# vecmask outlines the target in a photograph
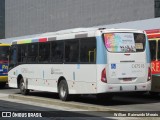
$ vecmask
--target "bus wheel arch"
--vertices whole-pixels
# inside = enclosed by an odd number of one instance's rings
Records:
[[[26,95],[30,94],[29,93],[29,89],[26,89],[25,84],[25,82],[22,75],[20,75],[22,74],[18,75],[17,79],[17,83],[18,87],[20,90],[21,94]]]
[[[69,91],[68,84],[65,78],[61,76],[58,81],[57,87],[58,91],[59,97],[62,101],[68,101],[69,99]]]
[[[23,77],[20,73],[17,78],[17,87],[20,88],[20,82]]]

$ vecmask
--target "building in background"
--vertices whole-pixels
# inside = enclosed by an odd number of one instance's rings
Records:
[[[5,0],[0,0],[0,39],[5,38]]]
[[[37,34],[47,32],[52,32],[60,30],[81,27],[89,27],[103,25],[107,25],[117,23],[127,22],[131,21],[142,20],[158,17],[160,17],[160,0],[5,0],[5,24],[5,28],[2,33],[3,33],[5,29],[5,38],[15,37],[22,36]],[[1,25],[4,21],[1,21]]]

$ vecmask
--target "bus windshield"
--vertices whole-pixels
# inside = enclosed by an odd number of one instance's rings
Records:
[[[105,33],[104,35],[103,33],[104,42],[105,46],[109,52],[119,52],[123,53],[130,52],[143,52],[145,48],[145,43],[146,39],[144,34],[140,33]]]
[[[1,62],[6,61],[8,61],[9,47],[10,46],[0,46],[0,60]]]

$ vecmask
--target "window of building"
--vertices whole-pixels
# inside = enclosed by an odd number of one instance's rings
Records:
[[[0,39],[4,39],[5,37],[5,0],[0,0]]]
[[[160,0],[155,0],[155,17],[160,17]]]

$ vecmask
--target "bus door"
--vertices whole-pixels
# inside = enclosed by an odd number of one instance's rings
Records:
[[[107,83],[115,84],[126,83],[142,83],[147,82],[148,72],[148,67],[146,63],[147,63],[145,50],[146,38],[144,34],[140,33],[105,33],[103,34],[104,42],[105,46],[107,50],[107,65],[106,69]]]

